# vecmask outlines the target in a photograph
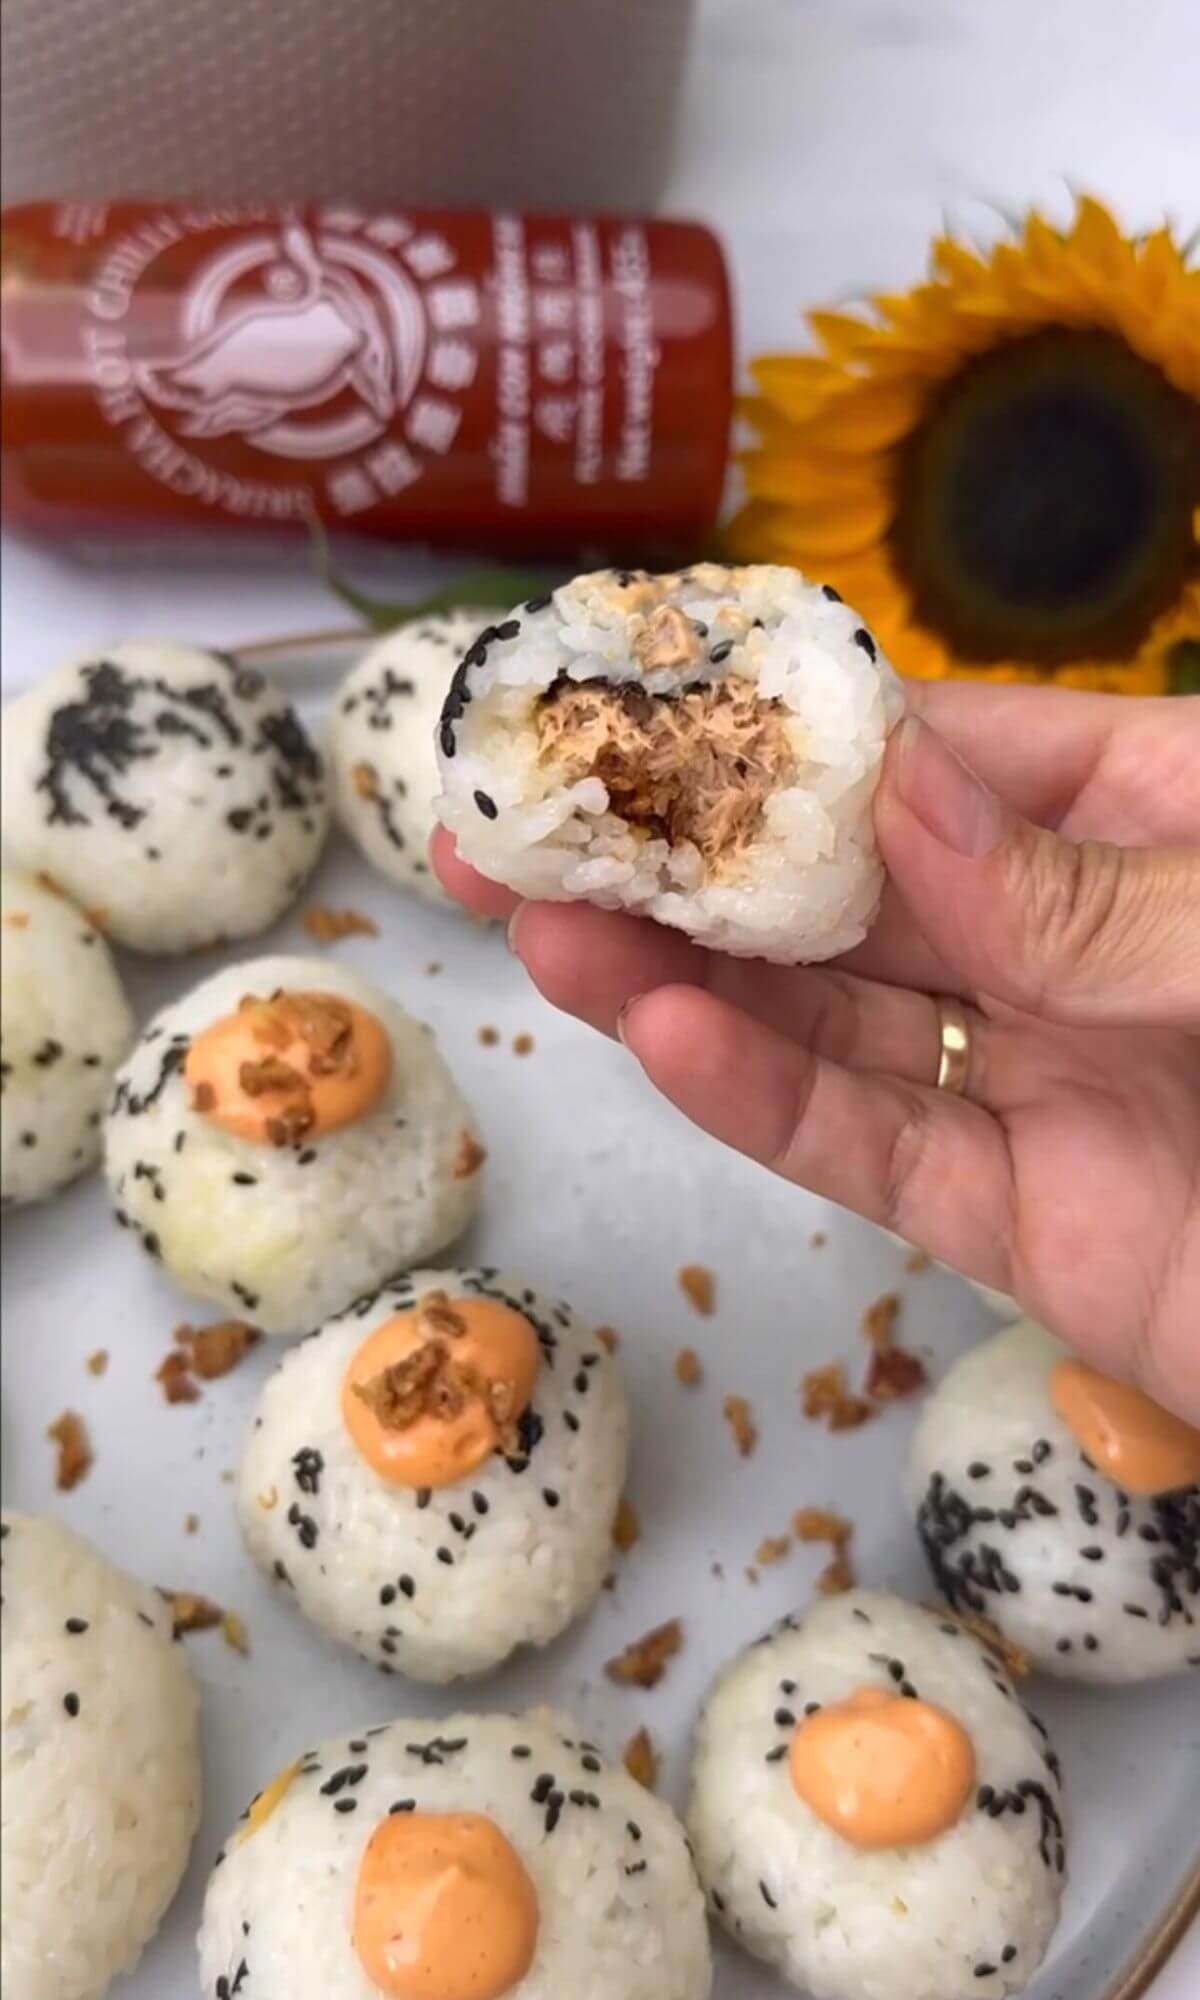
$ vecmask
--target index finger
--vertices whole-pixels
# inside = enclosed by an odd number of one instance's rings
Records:
[[[514,892],[482,875],[459,857],[451,834],[444,827],[437,827],[430,842],[430,859],[438,879],[448,895],[475,915],[494,920],[507,920],[522,900]]]

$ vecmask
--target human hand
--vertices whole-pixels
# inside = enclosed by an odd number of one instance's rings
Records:
[[[864,945],[830,966],[788,968],[706,952],[675,931],[585,904],[525,904],[460,863],[446,834],[436,836],[433,859],[445,887],[477,913],[510,919],[510,942],[545,998],[624,1043],[658,1089],[701,1128],[781,1175],[863,1214],[983,1283],[1000,1288],[1107,1372],[1137,1380],[1159,1402],[1200,1423],[1200,700],[1125,701],[1052,689],[909,683],[909,715],[889,744],[874,817],[890,879],[879,918]],[[960,997],[970,1025],[970,1066],[962,1096],[935,1089],[940,1042],[936,995]]]

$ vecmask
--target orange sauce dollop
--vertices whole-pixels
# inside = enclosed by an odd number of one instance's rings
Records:
[[[336,995],[313,992],[281,992],[266,999],[246,995],[233,1013],[216,1019],[191,1041],[183,1069],[194,1109],[218,1127],[250,1143],[277,1146],[299,1144],[349,1124],[369,1113],[384,1095],[392,1072],[392,1042],[382,1022],[367,1010]]]
[[[534,1329],[523,1315],[492,1299],[431,1293],[412,1310],[389,1318],[364,1340],[352,1356],[342,1382],[341,1413],[351,1441],[368,1466],[385,1482],[416,1488],[448,1486],[465,1479],[497,1449],[518,1450],[513,1428],[530,1403],[542,1355]]]
[[[1095,1467],[1118,1486],[1138,1495],[1155,1495],[1200,1482],[1200,1431],[1158,1405],[1141,1390],[1106,1376],[1080,1360],[1062,1360],[1052,1368],[1050,1378],[1050,1401]]]
[[[353,1917],[353,1944],[366,1975],[389,2000],[497,2000],[521,1981],[532,1963],[537,1944],[539,1913],[534,1885],[511,1843],[490,1818],[472,1813],[394,1812],[377,1826],[362,1854],[356,1884]]]
[[[929,1842],[948,1829],[960,1816],[974,1788],[975,1758],[970,1737],[955,1718],[931,1704],[866,1685],[842,1700],[818,1710],[798,1723],[790,1747],[789,1770],[794,1790],[824,1824],[859,1849],[897,1848]]]

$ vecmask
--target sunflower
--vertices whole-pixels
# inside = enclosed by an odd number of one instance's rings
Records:
[[[925,678],[961,675],[1156,693],[1194,671],[1200,643],[1200,278],[1166,228],[1130,242],[1099,203],[1083,197],[1066,232],[1031,213],[1019,235],[981,256],[945,236],[934,244],[930,280],[906,294],[874,297],[869,313],[813,312],[808,318],[819,352],[760,358],[751,368],[759,393],[740,404],[760,442],[743,455],[747,501],[726,532],[736,559],[793,563],[831,583],[869,619],[901,672]]]

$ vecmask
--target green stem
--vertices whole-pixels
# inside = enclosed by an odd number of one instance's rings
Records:
[[[315,566],[324,584],[373,631],[387,631],[419,619],[463,607],[485,609],[507,609],[532,596],[545,594],[545,577],[500,565],[482,568],[456,579],[448,586],[415,601],[391,602],[374,598],[347,580],[337,569],[324,525],[314,517],[310,522]]]

